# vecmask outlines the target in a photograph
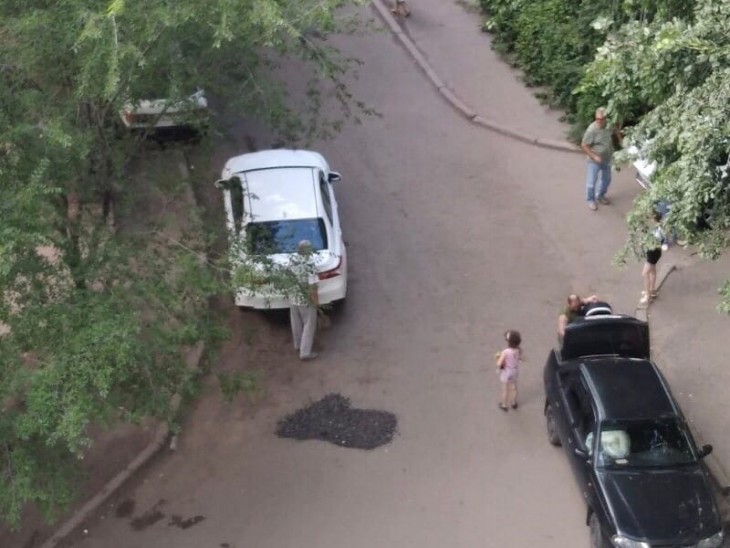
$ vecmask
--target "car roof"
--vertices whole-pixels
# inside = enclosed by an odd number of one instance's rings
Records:
[[[314,170],[310,167],[299,167],[295,168],[276,168],[252,171],[245,174],[244,184],[247,197],[246,205],[251,214],[253,222],[263,222],[277,220],[313,219],[319,216],[316,197],[316,190]]]
[[[304,150],[280,149],[266,150],[241,155],[231,158],[227,161],[223,171],[223,179],[227,178],[234,174],[257,170],[287,167],[306,167],[319,168],[327,172],[330,168],[323,156],[316,152]]]
[[[656,366],[648,360],[619,358],[605,358],[592,360],[583,362],[580,367],[581,373],[594,397],[600,419],[623,419],[656,418],[676,415],[677,411],[672,398]]]

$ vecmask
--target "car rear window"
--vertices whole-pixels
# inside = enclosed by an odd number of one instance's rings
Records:
[[[622,324],[618,323],[592,324],[587,321],[581,323],[580,327],[571,325],[570,342],[564,344],[562,355],[564,359],[570,359],[582,356],[601,355],[617,355],[628,357],[649,359],[647,350],[649,346],[644,334],[645,330],[642,326],[630,323]]]
[[[266,255],[284,253],[296,253],[299,241],[308,240],[312,245],[314,251],[326,249],[328,244],[324,222],[321,218],[286,220],[259,222],[252,222],[246,225],[246,237],[248,252],[255,255]]]

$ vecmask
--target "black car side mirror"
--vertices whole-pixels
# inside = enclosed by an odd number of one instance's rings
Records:
[[[713,446],[710,444],[706,444],[704,445],[703,445],[699,452],[699,458],[701,459],[709,455],[713,450]]]
[[[328,175],[328,181],[331,183],[337,182],[341,180],[341,176],[340,173],[332,171]]]
[[[583,459],[588,459],[588,453],[587,451],[577,447],[574,450],[575,455]]]
[[[229,190],[235,185],[240,185],[241,181],[239,177],[234,176],[229,179],[222,179],[215,181],[214,186],[219,189],[224,189]]]

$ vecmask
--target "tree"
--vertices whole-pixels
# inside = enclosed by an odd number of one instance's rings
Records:
[[[205,338],[211,324],[204,307],[207,297],[221,290],[220,277],[202,258],[198,226],[187,227],[171,242],[161,225],[130,222],[144,204],[139,192],[145,185],[129,186],[141,178],[153,191],[170,182],[156,174],[129,176],[141,149],[143,136],[120,132],[117,121],[122,106],[147,98],[165,98],[174,105],[200,86],[221,104],[220,121],[238,113],[261,118],[293,136],[331,130],[319,114],[325,90],[341,107],[341,115],[355,117],[366,109],[350,96],[342,77],[353,64],[326,44],[327,34],[343,27],[335,12],[347,0],[180,0],[173,3],[163,0],[71,0],[59,2],[7,0],[0,5],[0,184],[4,193],[0,206],[0,320],[4,332],[0,338],[0,515],[16,526],[24,503],[36,502],[49,516],[71,499],[78,460],[90,442],[87,432],[90,423],[134,420],[146,415],[170,419],[170,396],[189,389],[191,377],[181,358],[180,347]],[[278,61],[293,56],[313,67],[307,114],[300,118],[301,104],[293,103],[275,74]],[[115,203],[119,231],[112,230],[108,218]]]
[[[551,104],[566,109],[570,121],[575,122],[573,136],[579,138],[587,123],[591,121],[601,93],[590,95],[587,87],[580,96],[574,93],[582,78],[587,65],[592,61],[596,51],[605,41],[610,32],[634,21],[647,24],[655,20],[667,20],[692,17],[693,0],[614,0],[610,2],[597,2],[586,0],[479,0],[488,17],[484,27],[495,34],[495,44],[498,50],[507,53],[524,72],[527,84],[542,86],[541,96]]]
[[[651,191],[642,195],[629,219],[630,232],[627,249],[639,247],[646,237],[649,212],[658,200],[666,200],[673,206],[666,222],[677,230],[682,237],[698,245],[701,255],[715,259],[728,244],[727,230],[730,225],[730,108],[730,4],[729,0],[697,0],[691,18],[656,19],[651,22],[633,21],[617,29],[599,50],[594,61],[588,67],[579,93],[595,94],[598,89],[617,121],[634,118],[644,113],[637,125],[626,130],[628,141],[640,145],[648,158],[658,163]],[[730,312],[730,285],[723,288],[724,299],[721,308]]]

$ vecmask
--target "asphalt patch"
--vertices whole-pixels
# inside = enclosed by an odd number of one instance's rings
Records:
[[[397,419],[395,415],[387,411],[352,408],[350,400],[338,394],[329,394],[320,400],[280,420],[277,426],[276,433],[278,437],[300,440],[319,440],[326,441],[338,446],[358,449],[371,450],[391,442],[397,430]]]

